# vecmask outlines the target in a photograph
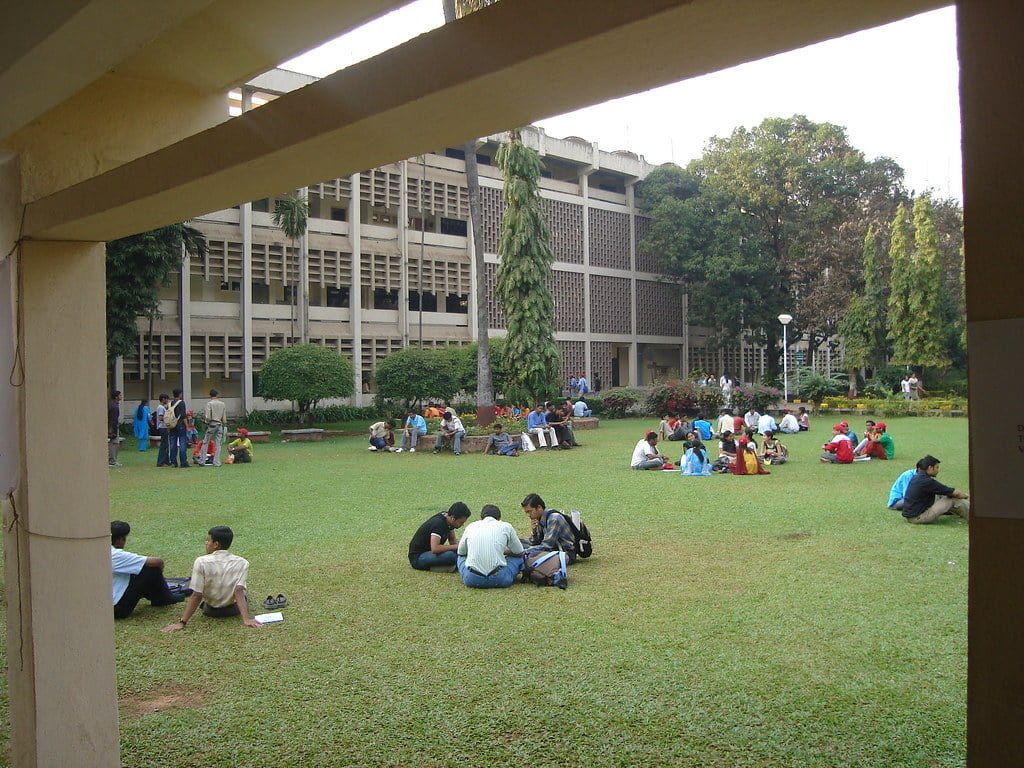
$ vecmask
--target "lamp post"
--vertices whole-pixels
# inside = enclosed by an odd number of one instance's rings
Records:
[[[788,325],[794,318],[788,314],[780,314],[778,317],[779,322],[783,325],[783,334],[784,332],[783,347],[784,379],[784,403],[788,404],[788,356],[787,352],[788,348]]]

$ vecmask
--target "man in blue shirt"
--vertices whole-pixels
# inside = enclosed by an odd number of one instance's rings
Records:
[[[180,598],[171,593],[163,576],[164,561],[160,558],[144,556],[124,551],[127,537],[131,530],[128,523],[114,520],[111,524],[111,556],[113,583],[113,590],[112,594],[115,620],[128,617],[142,598],[147,598],[153,606],[162,606],[180,602]]]
[[[400,453],[406,450],[410,452],[415,452],[417,442],[420,437],[427,434],[427,426],[423,417],[413,411],[409,411],[404,425],[401,447],[395,452]]]
[[[702,440],[707,441],[711,440],[712,436],[712,426],[710,422],[703,418],[698,418],[692,422],[692,428],[700,433]]]
[[[907,470],[900,475],[896,480],[890,490],[887,506],[890,509],[901,511],[904,505],[904,499],[906,492],[911,480],[917,472],[916,467]]]
[[[544,448],[548,447],[545,437],[545,432],[547,432],[551,441],[551,447],[558,447],[558,442],[554,428],[548,426],[545,410],[543,404],[538,404],[534,410],[530,413],[527,419],[527,432],[537,436],[540,447]],[[524,435],[524,439],[529,439],[528,435]]]

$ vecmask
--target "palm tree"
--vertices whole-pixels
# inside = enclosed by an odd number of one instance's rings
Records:
[[[463,145],[470,211],[470,218],[473,240],[475,268],[477,277],[475,289],[475,304],[477,320],[477,345],[478,349],[477,366],[477,423],[484,427],[494,421],[494,399],[489,346],[484,250],[482,234],[482,214],[479,177],[475,141],[471,140]],[[449,23],[492,4],[498,0],[442,0],[445,22]]]
[[[295,193],[291,193],[280,199],[276,203],[273,215],[273,222],[291,241],[293,252],[296,248],[296,241],[300,240],[306,232],[309,213],[309,206],[305,189]],[[290,337],[294,338],[295,308],[295,285],[293,285],[290,299],[291,329]],[[301,336],[302,343],[306,343],[308,332],[307,324],[305,318],[302,323]],[[288,279],[288,263],[286,253],[283,265],[283,277],[286,287]],[[301,284],[304,266],[300,253],[300,265],[298,282]],[[303,291],[303,300],[305,308],[306,297],[305,291]],[[309,314],[307,309],[303,314],[303,319]]]

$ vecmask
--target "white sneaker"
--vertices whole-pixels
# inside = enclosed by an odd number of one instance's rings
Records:
[[[370,445],[372,446],[368,446],[368,450],[371,451],[375,451],[379,450],[375,447],[377,446]]]
[[[393,452],[397,453],[401,453],[405,450],[402,448],[398,448]]]
[[[410,448],[409,451],[411,453],[417,452],[415,448]]]

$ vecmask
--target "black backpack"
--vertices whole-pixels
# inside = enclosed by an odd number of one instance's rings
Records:
[[[573,534],[577,556],[581,558],[589,558],[592,554],[593,550],[591,537],[590,533],[582,519],[581,512],[574,509],[568,513],[560,512],[568,524]]]

